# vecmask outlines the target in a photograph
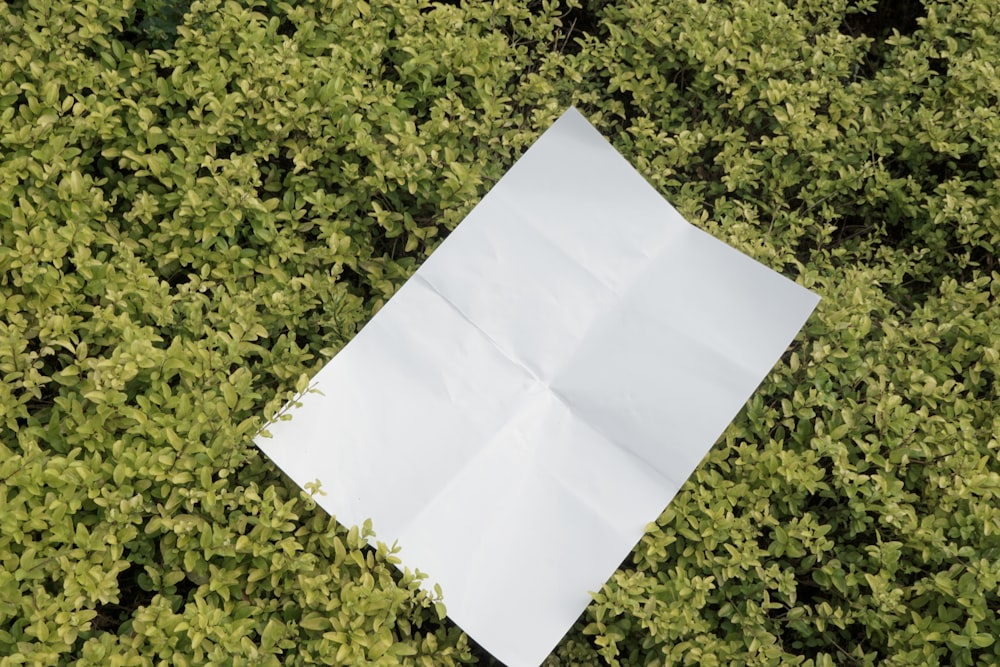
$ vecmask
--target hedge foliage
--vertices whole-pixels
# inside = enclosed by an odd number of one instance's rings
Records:
[[[492,661],[442,616],[448,597],[419,590],[420,573],[394,567],[406,553],[364,546],[371,527],[340,527],[257,452],[250,439],[366,321],[563,108],[576,103],[657,188],[696,224],[824,296],[805,330],[705,461],[549,659],[549,664],[667,665],[993,665],[1000,662],[1000,305],[1000,180],[1000,14],[989,0],[890,3],[886,0],[572,1],[429,3],[423,0],[179,1],[19,0],[0,4],[0,636],[0,665],[369,664],[443,665]]]

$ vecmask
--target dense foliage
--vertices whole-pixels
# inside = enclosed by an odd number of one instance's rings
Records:
[[[403,554],[363,546],[366,527],[341,528],[258,453],[250,439],[364,323],[563,108],[576,103],[656,187],[696,224],[824,296],[801,335],[710,455],[548,661],[552,664],[666,665],[998,664],[1000,627],[1000,268],[995,257],[1000,240],[1000,14],[992,1],[771,0],[430,3],[423,0],[194,1],[15,0],[0,4],[0,656],[0,664],[448,664],[491,661],[442,616],[442,598],[419,590],[419,574],[393,566]]]

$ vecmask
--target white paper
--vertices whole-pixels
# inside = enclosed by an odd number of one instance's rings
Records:
[[[429,584],[440,583],[450,617],[483,647],[511,667],[539,665],[642,536],[645,526],[660,514],[779,357],[818,302],[818,297],[687,223],[574,108],[569,110],[536,142],[376,316],[313,380],[320,393],[305,394],[290,420],[268,426],[273,438],[258,438],[257,445],[300,486],[318,479],[325,493],[316,502],[347,526],[372,519],[378,541],[400,544],[403,564],[429,573]]]

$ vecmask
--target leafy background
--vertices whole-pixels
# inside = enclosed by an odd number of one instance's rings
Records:
[[[993,665],[1000,662],[1000,464],[998,211],[1000,14],[992,0],[531,1],[429,3],[424,0],[265,2],[258,0],[19,0],[0,3],[0,629],[0,665],[283,664],[492,664],[492,660],[442,615],[448,598],[419,590],[419,573],[394,567],[402,554],[364,546],[371,527],[340,527],[257,452],[250,439],[376,311],[534,139],[572,103],[692,222],[825,297],[806,328],[701,466],[549,658],[548,665]]]

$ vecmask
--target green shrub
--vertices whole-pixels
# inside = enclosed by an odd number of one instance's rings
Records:
[[[699,226],[822,294],[824,300],[802,334],[699,469],[554,653],[548,664],[997,664],[1000,540],[997,379],[1000,363],[997,72],[1000,26],[988,0],[925,3],[916,22],[871,30],[874,2],[515,2],[441,4],[418,1],[121,3],[27,0],[0,7],[0,604],[0,664],[443,664],[491,661],[442,617],[441,597],[419,590],[419,573],[395,570],[402,553],[364,547],[368,528],[340,527],[257,452],[250,439],[368,319],[565,106],[576,103],[649,180]]]
[[[1000,544],[997,372],[1000,368],[996,147],[1000,145],[991,61],[1000,54],[999,25],[984,3],[929,3],[913,34],[889,33],[884,43],[850,35],[851,8],[844,3],[731,2],[718,6],[693,2],[623,3],[605,8],[600,33],[586,37],[571,65],[593,82],[582,97],[611,111],[606,127],[629,158],[688,215],[724,239],[818,291],[825,298],[802,336],[686,486],[589,609],[585,633],[612,664],[995,664]],[[877,52],[883,60],[874,70],[869,59]]]

